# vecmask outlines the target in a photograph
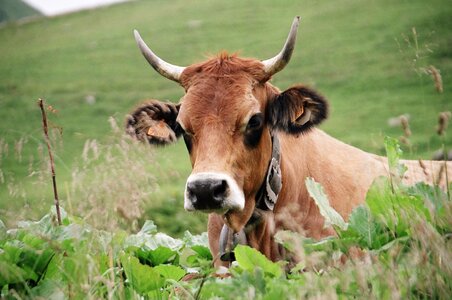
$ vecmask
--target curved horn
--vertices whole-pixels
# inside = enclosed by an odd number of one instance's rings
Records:
[[[163,76],[169,79],[180,83],[180,76],[186,67],[182,67],[170,64],[161,59],[156,55],[154,53],[147,45],[143,40],[137,30],[134,30],[134,34],[136,42],[141,51],[143,55],[152,67],[159,73]]]
[[[276,73],[282,70],[289,62],[295,46],[296,38],[300,17],[296,16],[293,21],[289,34],[283,47],[281,51],[277,55],[272,58],[262,61],[264,65],[264,70],[267,75],[271,76]]]

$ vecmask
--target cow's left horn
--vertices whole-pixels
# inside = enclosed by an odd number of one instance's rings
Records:
[[[137,30],[134,30],[134,34],[136,42],[141,51],[143,55],[152,67],[159,73],[163,76],[171,80],[175,81],[179,83],[180,81],[180,77],[185,68],[168,63],[160,58],[156,55],[154,53],[147,45],[143,40]]]
[[[264,65],[264,69],[267,75],[270,76],[282,70],[289,62],[295,46],[296,38],[300,17],[296,16],[293,21],[290,32],[284,45],[282,49],[275,57],[262,61]]]

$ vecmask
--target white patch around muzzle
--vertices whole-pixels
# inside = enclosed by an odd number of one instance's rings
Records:
[[[242,189],[240,189],[236,181],[232,177],[227,174],[218,172],[201,172],[189,176],[186,183],[184,195],[184,209],[188,211],[197,211],[195,210],[214,212],[222,212],[224,213],[229,210],[243,210],[245,203],[245,199],[244,194]],[[221,204],[218,208],[211,208],[201,209],[194,206],[193,199],[193,195],[191,198],[189,192],[187,188],[190,184],[197,183],[208,182],[211,181],[225,181],[227,184],[227,190]]]

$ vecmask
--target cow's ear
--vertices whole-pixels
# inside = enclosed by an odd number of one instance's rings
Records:
[[[305,131],[322,122],[328,116],[328,104],[324,97],[319,94],[315,91],[309,88],[302,86],[294,86],[276,96],[273,100],[270,101],[267,111],[267,115],[270,125],[273,129],[280,130],[293,134],[297,134]]]
[[[155,100],[148,100],[137,107],[131,114],[127,116],[126,123],[126,132],[130,135],[142,141],[146,141],[152,144],[165,145],[176,141],[182,132],[179,127],[176,121],[180,106],[180,104],[176,105],[171,103],[166,103]]]

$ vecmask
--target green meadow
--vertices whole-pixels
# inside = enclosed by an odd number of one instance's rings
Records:
[[[18,20],[29,19],[35,17],[42,16],[39,12],[30,6],[21,1],[15,0],[2,0],[0,3],[0,23],[4,22],[8,22]]]
[[[403,141],[404,158],[429,159],[442,145],[450,149],[450,138],[436,134],[439,112],[452,110],[452,5],[446,0],[423,1],[357,0],[331,1],[211,1],[138,1],[52,18],[43,18],[25,23],[8,23],[0,28],[0,217],[7,225],[14,225],[19,218],[37,219],[54,203],[37,99],[42,98],[54,109],[48,110],[51,127],[51,138],[56,157],[57,182],[62,204],[69,213],[82,217],[95,226],[110,228],[138,229],[145,219],[153,219],[161,231],[179,236],[186,228],[195,233],[205,230],[205,216],[183,212],[183,194],[185,179],[190,172],[190,164],[183,142],[159,149],[135,143],[121,134],[125,115],[141,101],[151,98],[178,102],[184,89],[157,74],[144,60],[135,44],[132,31],[137,28],[144,39],[160,57],[175,64],[186,65],[200,61],[224,49],[244,56],[265,59],[274,56],[282,47],[294,16],[301,15],[297,46],[290,64],[272,79],[272,83],[282,89],[301,82],[316,88],[330,101],[331,115],[321,128],[338,139],[370,152],[384,155],[384,136],[398,137],[405,135],[401,126],[389,126],[388,119],[407,114],[412,135]],[[432,76],[432,70],[440,70],[442,92],[438,92],[439,77]]]

